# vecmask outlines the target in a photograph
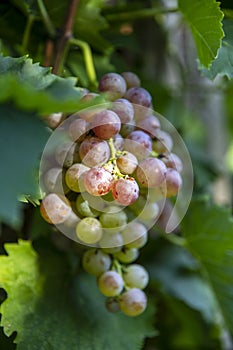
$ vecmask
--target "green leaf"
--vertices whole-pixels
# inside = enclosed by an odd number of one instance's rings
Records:
[[[16,227],[20,222],[20,204],[17,199],[18,195],[26,194],[36,198],[40,198],[38,194],[38,174],[40,157],[41,155],[49,134],[44,124],[35,113],[24,112],[17,110],[10,104],[0,105],[0,157],[1,161],[0,180],[0,190],[2,198],[0,202],[0,219]]]
[[[8,296],[1,306],[0,311],[2,315],[1,324],[4,328],[4,332],[8,335],[17,330],[17,336],[15,340],[17,344],[17,350],[41,349],[46,350],[87,350],[92,349],[99,350],[140,349],[144,338],[155,334],[152,324],[154,312],[153,307],[149,307],[144,314],[136,318],[130,318],[120,313],[116,314],[111,314],[106,311],[104,305],[104,298],[100,295],[93,277],[81,274],[72,279],[67,263],[63,256],[48,250],[37,254],[29,242],[21,241],[17,244],[9,244],[5,245],[8,256],[0,256],[0,286],[6,290]]]
[[[31,59],[27,59],[26,57],[15,58],[9,57],[0,57],[0,103],[7,102],[13,102],[21,109],[35,111],[45,114],[61,111],[62,112],[74,112],[83,107],[82,106],[79,101],[82,96],[81,90],[75,87],[76,79],[71,77],[65,79],[52,74],[50,68],[41,67],[38,63],[33,64]]]
[[[198,55],[200,62],[204,67],[208,68],[217,55],[218,50],[221,45],[221,39],[223,38],[224,34],[222,27],[221,21],[223,17],[223,14],[220,9],[220,3],[213,0],[178,0],[179,8],[190,27],[196,46]]]
[[[225,36],[222,43],[222,47],[219,50],[217,58],[213,61],[211,66],[209,70],[206,69],[202,67],[200,67],[204,76],[205,76],[212,80],[218,75],[225,76],[230,79],[232,79],[233,77],[233,21],[231,20],[224,20],[223,25]]]
[[[229,210],[217,206],[211,205],[206,201],[202,200],[193,201],[186,216],[183,221],[183,231],[187,239],[188,245],[190,249],[197,257],[206,269],[210,281],[217,300],[220,306],[227,325],[232,335],[233,333],[233,306],[232,302],[233,298],[233,221],[231,216]]]

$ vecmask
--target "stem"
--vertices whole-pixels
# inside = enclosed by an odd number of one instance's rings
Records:
[[[57,41],[57,47],[54,62],[53,73],[56,74],[60,71],[64,57],[66,53],[67,43],[72,37],[73,33],[73,28],[75,16],[78,4],[78,0],[70,0],[67,10],[66,16],[64,22],[63,27],[61,31],[61,35],[59,37]]]
[[[28,15],[30,16],[28,16],[26,25],[25,30],[23,36],[22,45],[22,49],[24,53],[27,49],[30,35],[31,31],[32,25],[35,19],[34,15],[30,14]]]
[[[73,38],[72,37],[69,41],[70,44],[79,46],[81,49],[83,53],[86,69],[88,77],[91,87],[96,88],[97,86],[97,81],[95,69],[94,65],[93,58],[90,46],[86,42]]]
[[[45,26],[51,38],[54,38],[56,34],[56,31],[50,18],[43,2],[43,0],[37,0],[37,2],[40,12],[41,15]]]
[[[126,12],[111,14],[106,15],[106,19],[110,22],[133,21],[132,20],[147,18],[152,17],[153,17],[158,14],[164,14],[175,13],[179,11],[179,9],[177,8],[145,8],[147,9],[138,10],[127,12]]]

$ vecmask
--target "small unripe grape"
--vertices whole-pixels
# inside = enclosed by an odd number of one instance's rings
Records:
[[[116,312],[120,311],[120,308],[118,300],[112,297],[108,297],[105,302],[105,306],[108,311],[113,313],[117,313]]]
[[[104,272],[98,279],[98,286],[102,294],[108,297],[112,297],[116,296],[120,294],[124,287],[124,282],[120,274],[115,271],[106,271],[108,272]]]
[[[104,212],[100,215],[99,219],[104,229],[109,229],[106,231],[112,233],[121,231],[125,226],[127,222],[127,217],[126,213],[122,210],[122,208],[115,206],[111,206],[107,208],[106,207],[106,212]]]
[[[77,192],[81,192],[85,191],[84,182],[84,175],[89,169],[90,168],[80,163],[76,163],[67,169],[65,176],[65,180],[67,185],[72,191]]]
[[[99,91],[102,92],[106,93],[109,100],[115,100],[120,98],[125,94],[126,90],[126,83],[123,77],[120,75],[116,73],[107,73],[100,79],[99,86]]]
[[[91,137],[87,138],[81,143],[79,151],[82,162],[87,166],[90,167],[100,166],[104,164],[109,160],[110,156],[110,149],[107,142],[96,137]]]
[[[111,260],[110,256],[99,249],[90,249],[85,252],[82,258],[82,265],[85,271],[90,274],[92,275],[99,276],[106,271],[108,271],[111,265]]]
[[[77,224],[76,231],[77,236],[83,243],[90,244],[94,244],[98,242],[101,239],[103,231],[100,222],[95,218],[91,217],[87,217],[83,219]]]
[[[122,75],[122,76],[126,82],[127,86],[127,89],[130,89],[132,87],[139,87],[141,84],[139,77],[134,73],[132,72],[124,72],[120,74]]]
[[[104,110],[94,115],[94,118],[92,124],[91,122],[91,127],[94,132],[98,138],[107,140],[113,137],[119,132],[121,127],[121,123],[120,119],[116,113],[110,110]]]
[[[105,232],[99,242],[99,246],[103,249],[104,252],[111,254],[116,253],[116,252],[120,251],[123,245],[123,239],[121,234],[119,233],[107,233]]]
[[[130,263],[134,261],[138,258],[139,254],[139,253],[138,249],[134,248],[125,248],[120,251],[114,254],[115,257],[121,262],[126,264]]]
[[[42,217],[49,223],[55,224],[60,224],[64,222],[69,216],[71,212],[71,208],[70,203],[66,197],[62,195],[54,193],[50,193],[45,197],[44,198],[41,203],[40,210]]]
[[[154,220],[158,217],[160,209],[159,208],[158,204],[155,202],[147,202],[144,207],[142,211],[140,213],[138,217],[139,220],[144,222],[146,223],[152,221],[150,220]]]
[[[166,175],[166,188],[167,192],[166,195],[167,197],[171,197],[177,195],[182,185],[182,179],[179,173],[175,170],[171,168],[168,168]]]
[[[77,198],[76,203],[76,207],[78,211],[81,215],[81,216],[88,217],[97,217],[99,215],[99,211],[96,210],[90,206],[88,200],[84,199],[82,195],[79,195]]]
[[[140,248],[144,246],[146,244],[148,236],[147,232],[147,228],[141,223],[134,221],[133,221],[128,224],[127,225],[121,233],[123,238],[124,245],[128,248]]]
[[[147,304],[147,300],[146,296],[144,292],[137,288],[132,288],[122,294],[119,300],[120,307],[121,311],[127,315],[132,317],[140,315],[146,308]]]
[[[149,281],[149,277],[148,273],[144,267],[138,264],[134,264],[127,266],[123,274],[123,278],[127,286],[127,287],[134,288],[144,289],[147,285]]]
[[[112,174],[104,168],[102,167],[94,167],[89,170],[89,171],[85,173],[84,178],[84,185],[86,189],[86,191],[92,195],[97,196],[102,196],[107,194],[111,189],[113,185],[114,179]]]
[[[157,187],[163,183],[164,182],[167,169],[165,165],[162,161],[157,158],[155,158],[149,157],[149,158],[142,160],[139,165],[137,169],[137,178],[140,184],[145,187],[152,188]]]
[[[150,107],[151,105],[152,100],[151,96],[149,92],[143,88],[139,87],[131,87],[133,88],[128,89],[125,95],[125,98],[129,100],[132,103],[141,105],[145,107]]]
[[[113,197],[120,205],[127,206],[135,202],[138,197],[139,193],[139,188],[137,183],[134,178],[130,177],[126,178],[121,178],[114,182],[112,188],[112,193]]]
[[[117,165],[119,169],[122,174],[131,174],[136,170],[138,163],[137,159],[134,154],[133,154],[129,152],[124,152],[126,153],[122,155],[117,158]]]

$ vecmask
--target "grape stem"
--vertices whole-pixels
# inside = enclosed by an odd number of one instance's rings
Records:
[[[36,17],[32,14],[28,14],[30,15],[28,16],[26,25],[23,36],[22,45],[22,49],[23,53],[25,53],[27,49],[30,36],[32,26],[34,22],[35,18]]]
[[[132,11],[110,14],[106,15],[106,19],[110,22],[115,22],[130,21],[138,19],[148,18],[153,17],[159,14],[164,14],[175,13],[179,11],[179,9],[175,7],[176,8],[148,8]]]
[[[106,165],[113,164],[114,167],[113,172],[114,173],[113,175],[117,178],[121,178],[126,176],[122,174],[119,169],[116,162],[117,154],[118,153],[115,148],[112,137],[110,138],[108,142],[109,144],[111,154],[111,158],[110,159]]]
[[[51,38],[54,38],[56,34],[56,31],[51,20],[49,16],[46,8],[43,2],[43,0],[37,0],[37,4],[43,21],[46,28]]]

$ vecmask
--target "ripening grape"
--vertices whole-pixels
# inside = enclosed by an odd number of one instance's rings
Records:
[[[132,104],[126,99],[122,98],[117,100],[112,104],[111,109],[113,111],[117,114],[120,119],[122,124],[132,123],[134,116],[134,109]]]
[[[126,82],[127,86],[127,89],[130,89],[132,87],[139,87],[141,83],[139,78],[135,73],[131,72],[124,72],[120,74],[122,75],[122,76]]]
[[[66,197],[60,194],[52,193],[51,193],[46,196],[43,199],[40,206],[40,212],[44,220],[45,220],[49,223],[55,224],[55,225],[63,223],[69,216],[71,212],[71,208],[70,203]]]
[[[122,312],[129,316],[137,316],[141,314],[146,308],[147,304],[147,300],[146,296],[144,292],[137,288],[132,288],[122,294],[119,300],[120,308]]]
[[[97,282],[98,284],[98,286],[102,294],[108,297],[112,297],[116,296],[120,294],[124,287],[124,282],[120,274],[115,271],[108,271],[106,272],[105,272],[99,277]]]
[[[88,217],[97,217],[99,215],[99,211],[95,209],[90,206],[88,200],[84,199],[82,195],[79,195],[77,198],[76,203],[76,207],[78,211],[78,212],[81,216]]]
[[[119,132],[121,127],[121,123],[120,119],[116,113],[110,110],[104,110],[100,112],[96,114],[95,113],[93,120],[91,124],[91,127],[95,134],[98,138],[107,140],[113,137]]]
[[[143,88],[139,87],[133,87],[129,89],[128,89],[125,95],[125,98],[129,100],[132,103],[141,105],[148,108],[151,106],[152,100],[151,96],[149,92]]]
[[[92,167],[96,166],[100,166],[107,162],[109,160],[110,156],[110,149],[107,142],[96,137],[88,137],[81,143],[79,151],[82,162],[87,166]]]
[[[159,129],[158,128],[155,134],[156,139],[154,140],[153,141],[152,146],[153,150],[159,154],[165,153],[169,153],[171,150],[173,146],[173,141],[170,135],[166,132]]]
[[[162,184],[164,182],[167,169],[165,165],[162,161],[157,158],[153,158],[151,157],[141,161],[137,169],[137,176],[138,180],[141,185],[149,188],[153,188],[158,186]]]
[[[108,229],[107,232],[112,233],[121,231],[125,226],[127,222],[127,217],[126,213],[122,210],[122,208],[115,206],[110,206],[105,209],[106,211],[101,214],[99,218],[101,224],[104,229]]]
[[[119,233],[107,233],[105,231],[99,243],[100,248],[102,248],[104,252],[111,254],[115,253],[121,250],[121,249],[123,245],[123,239],[121,234]]]
[[[130,263],[134,261],[138,258],[139,254],[139,252],[137,248],[125,248],[125,246],[122,250],[116,253],[114,253],[114,256],[121,262],[126,264]]]
[[[122,174],[127,174],[129,175],[133,173],[136,169],[138,165],[138,161],[134,154],[133,154],[129,152],[125,152],[125,153],[117,158],[117,165],[119,169]]]
[[[96,218],[90,217],[86,217],[80,221],[77,225],[76,230],[77,237],[84,243],[89,244],[94,244],[98,242],[101,239],[103,231],[100,222]]]
[[[117,299],[112,297],[108,297],[105,302],[105,306],[108,311],[114,313],[118,312],[120,309],[119,303]]]
[[[76,142],[80,142],[83,141],[83,140],[87,134],[90,128],[89,123],[84,120],[85,119],[77,118],[70,123],[68,131],[70,137],[72,141]]]
[[[111,100],[115,100],[120,98],[125,95],[126,89],[126,83],[123,77],[120,75],[116,73],[107,73],[100,79],[99,86],[99,91],[107,94],[108,99]]]
[[[81,192],[85,191],[84,182],[84,175],[89,169],[90,168],[80,163],[76,163],[69,167],[67,171],[66,170],[65,179],[66,183],[69,188],[70,189],[75,192]]]
[[[182,185],[182,179],[180,174],[175,169],[169,168],[167,169],[166,178],[166,192],[167,190],[166,196],[169,197],[176,196],[179,191]]]
[[[62,143],[56,148],[55,153],[55,158],[57,162],[60,166],[68,168],[69,167],[75,162],[79,162],[80,158],[79,157],[79,152],[78,145],[72,142],[66,142]]]
[[[149,135],[141,130],[137,130],[130,133],[125,140],[124,145],[124,149],[129,152],[135,155],[138,159],[139,160],[141,160],[145,158],[149,155],[152,150],[152,141]]]
[[[139,188],[137,183],[134,178],[130,177],[126,178],[120,178],[116,181],[113,184],[112,189],[112,193],[113,197],[119,205],[127,206],[135,202],[138,197],[139,193]]]
[[[111,260],[110,256],[99,249],[89,249],[83,254],[82,261],[82,265],[85,271],[90,274],[92,275],[99,276],[106,271],[108,271],[111,265]]]
[[[84,178],[84,185],[86,189],[86,191],[95,196],[102,196],[108,193],[111,189],[112,188],[114,179],[112,174],[104,168],[102,167],[94,167],[85,173]]]
[[[181,173],[183,169],[183,165],[181,160],[176,154],[172,153],[171,153],[167,155],[161,158],[161,159],[165,164],[167,167],[168,168],[172,168],[176,170],[180,173]]]
[[[153,115],[150,115],[138,121],[136,125],[137,125],[137,129],[139,129],[147,133],[148,133],[151,138],[154,138],[156,133],[157,129],[160,128],[160,123],[158,119],[158,118]]]
[[[144,289],[147,285],[149,281],[149,277],[148,273],[144,267],[138,264],[134,264],[127,266],[128,267],[124,270],[123,277],[123,278],[127,286],[127,287],[134,288]]]
[[[131,221],[133,222],[128,223],[121,233],[123,238],[124,246],[128,248],[139,248],[143,247],[146,243],[148,238],[147,228],[141,223],[135,221]]]

